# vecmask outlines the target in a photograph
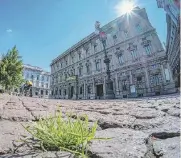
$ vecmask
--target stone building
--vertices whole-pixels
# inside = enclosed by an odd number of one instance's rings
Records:
[[[157,95],[176,92],[175,91],[174,85],[170,68],[166,58],[166,53],[162,46],[155,29],[150,23],[145,9],[141,9],[137,7],[134,11],[134,13],[128,17],[125,15],[121,16],[102,27],[103,30],[107,33],[106,50],[111,61],[110,64],[111,78],[113,82],[113,87],[115,98],[119,98],[136,97]],[[92,33],[53,60],[51,64],[51,98],[74,99],[104,99],[106,90],[106,71],[105,67],[103,46],[98,37],[95,33]]]
[[[31,93],[33,97],[48,98],[50,93],[50,73],[45,71],[44,72],[42,68],[41,70],[41,68],[29,65],[24,65],[23,73],[24,79],[32,82],[33,84],[32,89],[30,93]]]
[[[157,0],[157,2],[158,8],[162,8],[164,9],[166,13],[167,29],[167,33],[166,50],[167,57],[170,65],[176,87],[180,87],[180,0],[175,0],[171,1],[167,0]]]

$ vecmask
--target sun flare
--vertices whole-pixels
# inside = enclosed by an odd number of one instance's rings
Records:
[[[120,15],[127,14],[131,14],[132,11],[135,6],[134,2],[130,0],[125,0],[123,1],[122,1],[118,4],[117,4],[115,8],[118,14]]]

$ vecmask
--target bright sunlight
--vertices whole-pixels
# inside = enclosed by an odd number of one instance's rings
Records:
[[[135,3],[131,0],[124,0],[119,3],[118,4],[115,8],[119,16],[120,15],[127,14],[131,14],[132,11],[135,6]]]

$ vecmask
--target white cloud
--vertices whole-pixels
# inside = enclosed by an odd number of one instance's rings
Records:
[[[12,30],[11,29],[7,29],[6,32],[8,33],[12,33]]]

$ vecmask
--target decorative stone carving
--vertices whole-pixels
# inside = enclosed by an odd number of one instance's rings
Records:
[[[132,44],[134,43],[129,43],[129,46],[127,50],[132,51],[133,50],[137,50],[137,45]]]

